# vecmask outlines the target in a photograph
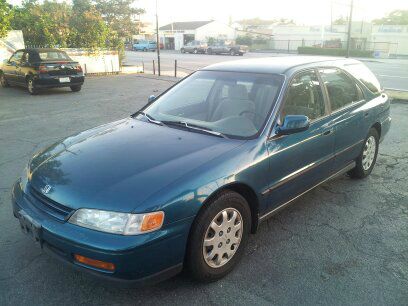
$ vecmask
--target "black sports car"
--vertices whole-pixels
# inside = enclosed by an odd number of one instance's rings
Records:
[[[66,87],[70,87],[72,91],[76,92],[80,91],[84,81],[84,74],[80,65],[69,57],[66,52],[56,49],[50,49],[40,48],[36,49],[24,49],[18,50],[7,60],[3,64],[0,68],[0,82],[3,88],[11,85],[26,86],[30,94],[37,94],[39,89],[45,88]]]

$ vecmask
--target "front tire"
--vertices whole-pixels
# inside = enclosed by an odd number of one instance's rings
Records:
[[[355,178],[361,179],[367,177],[372,171],[375,165],[378,153],[379,143],[379,134],[375,128],[371,128],[364,142],[364,145],[362,151],[356,161],[356,167],[349,172],[350,177]]]
[[[3,88],[9,87],[9,83],[8,83],[6,78],[3,72],[0,72],[0,83]]]
[[[75,86],[70,86],[71,90],[74,92],[79,92],[81,90],[82,86],[80,85],[73,85]]]
[[[233,56],[235,56],[236,53],[235,50],[231,49],[230,51],[230,55]]]
[[[185,49],[183,48],[181,48],[181,53],[185,53]]]
[[[244,253],[245,246],[247,242],[251,227],[251,214],[249,206],[247,202],[240,194],[230,191],[225,191],[218,194],[198,215],[191,229],[187,251],[186,264],[187,268],[195,279],[205,282],[215,281],[223,277],[232,271],[242,257]]]
[[[208,49],[207,52],[207,54],[212,55],[213,53],[212,49]]]

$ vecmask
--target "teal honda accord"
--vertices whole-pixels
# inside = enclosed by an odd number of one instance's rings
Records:
[[[347,173],[350,178],[364,178],[370,174],[376,162],[379,144],[390,128],[390,102],[375,76],[360,62],[355,60],[314,57],[277,57],[234,61],[212,65],[195,72],[156,97],[150,97],[147,105],[129,117],[73,135],[39,152],[32,157],[12,191],[13,212],[24,232],[32,237],[43,250],[74,267],[108,279],[139,284],[151,283],[171,277],[185,268],[195,278],[202,281],[214,281],[229,273],[242,257],[251,233],[255,233],[261,222],[292,203],[300,196],[337,175]]]

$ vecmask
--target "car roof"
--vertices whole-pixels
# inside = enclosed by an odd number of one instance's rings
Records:
[[[28,48],[24,49],[16,50],[16,52],[20,51],[31,52],[49,52],[53,51],[58,52],[65,52],[65,51],[54,48]]]
[[[350,64],[357,64],[361,62],[353,59],[349,59],[332,57],[310,56],[276,56],[272,57],[258,58],[229,61],[210,65],[199,70],[224,71],[241,72],[264,73],[269,73],[284,74],[296,67],[299,71],[299,69],[317,66],[337,66],[339,67]]]

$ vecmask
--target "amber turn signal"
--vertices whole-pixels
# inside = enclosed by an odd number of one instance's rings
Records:
[[[162,225],[164,220],[164,212],[160,211],[158,212],[150,213],[145,215],[143,219],[140,231],[143,232],[153,231],[153,230],[161,228]]]
[[[75,254],[74,253],[74,257],[76,261],[85,265],[86,265],[97,268],[110,271],[114,271],[115,269],[115,265],[112,263],[102,261],[89,258],[86,257],[81,255]]]

